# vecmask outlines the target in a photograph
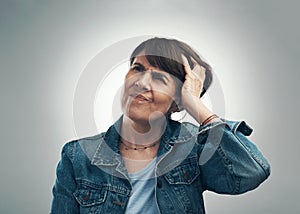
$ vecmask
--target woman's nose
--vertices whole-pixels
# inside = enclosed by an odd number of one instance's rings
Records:
[[[140,88],[139,89],[143,91],[147,91],[150,90],[151,86],[151,72],[149,71],[147,71],[145,72],[140,76],[138,80],[135,84],[135,85]]]

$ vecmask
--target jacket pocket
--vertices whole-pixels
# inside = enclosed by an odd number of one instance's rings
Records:
[[[199,176],[200,172],[199,165],[198,167],[197,157],[192,157],[187,159],[186,159],[179,165],[164,175],[165,179],[167,180],[169,184],[190,184]]]
[[[101,213],[102,204],[105,202],[107,195],[107,187],[99,185],[94,184],[87,181],[81,181],[78,185],[76,190],[73,194],[80,206],[80,213]]]

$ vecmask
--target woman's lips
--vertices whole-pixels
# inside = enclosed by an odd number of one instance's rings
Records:
[[[131,95],[135,101],[146,102],[151,102],[152,100],[140,94],[135,95],[134,93],[133,95]]]

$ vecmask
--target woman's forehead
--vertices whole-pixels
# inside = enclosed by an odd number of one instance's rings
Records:
[[[171,78],[179,82],[178,84],[182,83],[184,80],[184,72],[182,72],[181,64],[170,59],[169,58],[151,55],[147,55],[144,51],[142,51],[133,58],[131,62],[132,62],[131,65],[139,64],[143,66],[145,70],[151,70],[161,72],[163,72],[166,76]]]
[[[146,65],[151,66],[147,59],[145,55],[139,55],[135,57],[133,61],[133,65],[135,63],[140,63],[144,65],[145,67]]]
[[[146,56],[142,55],[135,57],[134,62],[133,60],[133,65],[135,64],[139,64],[143,66],[146,70],[152,70],[160,72],[164,72],[168,74],[169,76],[169,73],[167,71],[163,70],[156,66],[151,65],[147,59]]]

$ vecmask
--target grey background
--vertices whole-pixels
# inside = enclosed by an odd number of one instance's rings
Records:
[[[205,202],[207,213],[299,213],[299,169],[298,162],[299,144],[298,140],[299,118],[298,83],[299,79],[300,33],[298,21],[300,17],[298,11],[300,4],[295,1],[263,1],[259,0],[245,1],[178,1],[66,1],[0,0],[0,77],[1,109],[0,192],[0,213],[49,213],[51,199],[51,190],[55,177],[55,168],[60,156],[61,147],[67,141],[77,138],[74,128],[72,110],[74,92],[81,73],[90,60],[104,48],[118,41],[135,36],[153,34],[161,36],[175,37],[184,40],[195,48],[212,64],[222,84],[226,105],[226,117],[233,119],[244,119],[255,129],[251,138],[259,146],[272,165],[272,176],[256,190],[240,196],[222,196],[211,193],[205,193]]]

